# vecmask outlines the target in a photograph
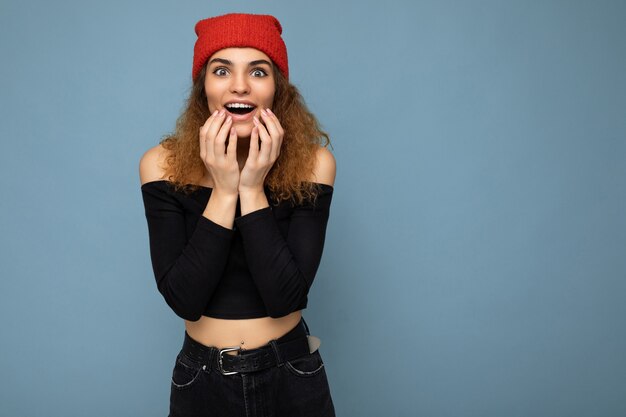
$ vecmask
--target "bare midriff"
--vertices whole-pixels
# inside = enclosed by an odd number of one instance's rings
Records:
[[[205,316],[194,322],[185,320],[186,331],[192,339],[204,345],[220,348],[240,346],[244,349],[253,349],[267,344],[270,340],[277,339],[287,333],[299,323],[302,315],[300,310],[279,318],[266,317],[250,319],[222,319]],[[236,355],[237,351],[227,352],[227,354]]]

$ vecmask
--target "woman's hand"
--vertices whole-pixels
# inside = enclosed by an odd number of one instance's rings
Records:
[[[237,195],[240,175],[236,152],[237,148],[237,136],[235,130],[232,126],[232,120],[230,116],[225,117],[225,110],[223,109],[218,112],[217,110],[211,115],[200,129],[199,137],[200,151],[200,156],[209,172],[214,183],[214,189],[224,193]],[[229,141],[227,150],[225,144],[227,137]]]
[[[248,191],[263,191],[264,180],[280,153],[284,131],[277,118],[268,108],[266,113],[265,109],[260,113],[265,125],[261,124],[255,115],[253,119],[255,125],[251,134],[248,157],[240,175],[239,187],[238,189],[240,193]],[[260,150],[259,147],[259,137],[261,141]]]

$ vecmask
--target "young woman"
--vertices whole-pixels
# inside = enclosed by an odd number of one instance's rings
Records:
[[[277,19],[268,15],[230,14],[201,20],[194,26],[198,37],[194,49],[191,92],[185,110],[178,120],[174,133],[146,152],[140,162],[141,187],[148,227],[152,264],[158,289],[171,309],[185,322],[184,344],[176,359],[171,380],[170,416],[335,416],[334,408],[317,338],[311,336],[301,313],[321,259],[335,176],[335,159],[327,148],[330,141],[306,107],[297,89],[289,81],[287,50],[281,37],[282,29]]]

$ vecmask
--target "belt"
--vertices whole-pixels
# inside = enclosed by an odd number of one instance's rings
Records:
[[[224,375],[231,375],[241,373],[254,372],[276,366],[281,366],[285,362],[310,354],[308,336],[304,334],[287,341],[273,340],[266,345],[255,349],[246,350],[238,346],[219,348],[204,345],[194,340],[185,331],[185,339],[183,345],[182,352],[192,360],[202,365],[202,369],[216,369]],[[224,354],[233,351],[238,351],[237,355]]]

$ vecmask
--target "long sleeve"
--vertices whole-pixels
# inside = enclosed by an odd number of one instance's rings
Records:
[[[266,307],[269,316],[275,318],[284,316],[295,310],[306,298],[315,276],[321,260],[333,191],[333,187],[320,183],[321,188],[315,203],[308,203],[295,207],[290,217],[286,237],[281,232],[271,207],[260,209],[235,219],[235,223],[241,234],[247,262],[254,281]]]
[[[192,321],[199,319],[220,280],[226,264],[233,234],[233,230],[228,229],[202,216],[199,218],[189,238],[184,208],[180,202],[168,191],[166,182],[158,181],[145,184],[141,187],[148,227],[151,259],[158,289],[171,309],[181,318]]]

